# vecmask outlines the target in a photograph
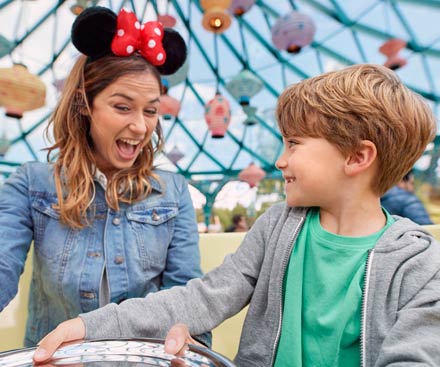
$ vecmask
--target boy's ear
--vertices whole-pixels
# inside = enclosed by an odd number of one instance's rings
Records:
[[[371,167],[376,160],[377,156],[377,149],[374,143],[368,140],[364,140],[360,142],[360,147],[353,152],[348,155],[346,159],[345,166],[346,174],[350,176],[355,175]]]

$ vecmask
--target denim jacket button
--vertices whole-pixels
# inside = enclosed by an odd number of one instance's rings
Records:
[[[152,217],[151,215],[153,221],[157,221],[160,220],[160,215],[154,210],[153,209],[152,215]]]
[[[120,264],[124,263],[124,257],[122,256],[116,256],[114,260],[115,264]]]
[[[88,253],[87,251],[87,256],[90,257],[94,257],[98,258],[102,255],[100,254],[102,253],[96,252],[89,251]]]
[[[95,294],[92,292],[86,292],[82,291],[84,292],[80,292],[80,295],[82,298],[93,299],[95,298]]]
[[[114,225],[118,225],[122,222],[121,221],[119,217],[115,217],[112,221],[112,222]]]

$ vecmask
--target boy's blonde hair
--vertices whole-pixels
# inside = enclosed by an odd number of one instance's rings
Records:
[[[428,143],[433,140],[436,134],[436,122],[431,110],[421,97],[404,86],[395,73],[389,69],[379,65],[362,64],[348,67],[338,71],[326,73],[290,86],[279,96],[276,114],[280,130],[284,137],[309,137],[324,138],[339,148],[342,153],[346,155],[356,150],[362,140],[368,140],[376,144],[377,152],[378,171],[372,189],[380,196],[400,180],[411,168],[424,151]]]

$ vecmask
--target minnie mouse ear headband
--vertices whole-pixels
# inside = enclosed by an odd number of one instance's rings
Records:
[[[138,51],[146,60],[157,68],[160,74],[165,75],[173,74],[184,64],[187,54],[186,44],[180,34],[170,28],[164,28],[159,21],[151,21],[141,25],[133,12],[123,9],[117,15],[110,9],[98,6],[85,9],[75,20],[72,26],[71,33],[72,42],[78,51],[89,57],[91,62],[109,54],[120,56],[129,56]]]

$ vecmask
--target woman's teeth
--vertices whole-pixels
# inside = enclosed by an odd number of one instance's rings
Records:
[[[127,144],[135,146],[139,144],[140,142],[136,140],[124,139],[119,139],[121,142]]]

